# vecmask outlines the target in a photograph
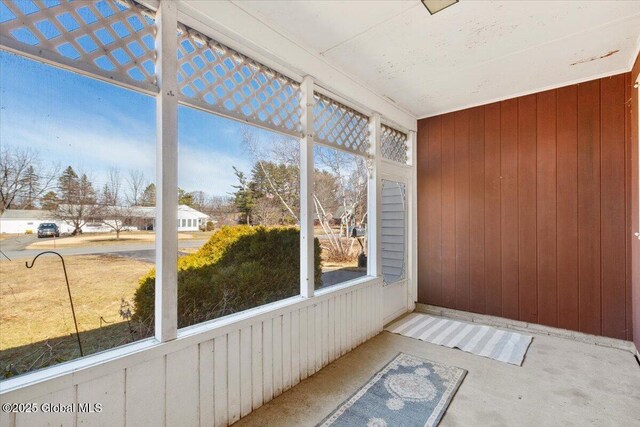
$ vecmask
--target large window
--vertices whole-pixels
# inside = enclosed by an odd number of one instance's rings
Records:
[[[300,294],[299,239],[300,192],[299,165],[300,143],[298,139],[239,122],[186,106],[180,106],[178,119],[179,145],[178,184],[179,188],[178,215],[188,215],[185,229],[179,230],[178,291],[178,326],[183,327],[227,315]],[[201,219],[202,225],[196,224],[195,216]]]
[[[317,290],[382,271],[388,282],[402,277],[404,269],[389,270],[383,253],[383,267],[375,264],[381,242],[369,238],[377,225],[370,222],[370,208],[381,203],[375,196],[376,166],[382,158],[402,165],[409,162],[408,135],[382,124],[377,114],[371,118],[318,86],[308,77],[299,82],[178,22],[175,2],[159,1],[159,15],[135,1],[43,2],[9,0],[0,2],[0,104],[1,171],[0,266],[0,376],[6,378],[152,336],[163,342],[177,337],[178,329],[299,295],[311,298]],[[399,213],[382,210],[382,221],[395,221]],[[401,249],[399,241],[382,251]]]
[[[152,193],[155,176],[155,102],[152,97],[0,51],[0,138],[2,142],[0,160],[0,366],[0,377],[5,378],[77,358],[82,354],[87,355],[135,341],[153,335],[153,325],[135,316],[134,297],[139,281],[154,267],[155,251],[154,247],[155,203]],[[62,260],[68,275],[68,290]]]
[[[313,196],[314,214],[314,233],[320,244],[322,264],[322,281],[316,284],[316,288],[327,287],[367,275],[369,226],[368,221],[368,171],[366,159],[361,156],[321,145],[316,145],[314,149],[314,173],[315,187]]]

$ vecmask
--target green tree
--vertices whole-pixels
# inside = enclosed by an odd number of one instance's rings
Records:
[[[42,190],[40,182],[40,178],[33,165],[31,165],[26,169],[25,175],[23,179],[24,183],[25,195],[25,200],[23,206],[24,209],[34,209],[36,208],[35,204],[38,196]]]
[[[184,190],[180,188],[178,188],[178,204],[180,205],[184,205],[192,207],[193,202],[193,198],[192,194],[187,192]]]
[[[59,198],[62,202],[67,203],[72,203],[74,196],[77,192],[79,183],[79,178],[77,174],[71,166],[68,166],[62,173],[58,179],[58,192]]]
[[[42,197],[41,206],[43,210],[54,211],[56,211],[58,207],[59,202],[57,194],[53,191],[49,191]]]
[[[237,190],[233,193],[235,206],[241,214],[240,223],[252,225],[252,218],[256,203],[255,192],[252,184],[243,173],[233,166],[234,173],[238,179],[239,183],[238,185],[232,186]]]
[[[58,185],[60,200],[56,210],[56,216],[74,228],[73,234],[80,233],[82,228],[90,218],[100,218],[100,207],[96,202],[96,193],[88,176],[83,173],[79,178],[77,174],[70,165],[63,172],[58,181]]]
[[[144,190],[141,197],[140,201],[140,205],[148,207],[156,205],[156,188],[155,184],[151,183]]]
[[[259,160],[255,164],[252,170],[252,177],[251,182],[254,189],[254,195],[256,200],[260,200],[259,206],[269,205],[278,212],[278,217],[276,222],[280,224],[294,224],[298,222],[299,202],[299,169],[297,166]],[[268,222],[261,221],[265,225],[274,225]]]

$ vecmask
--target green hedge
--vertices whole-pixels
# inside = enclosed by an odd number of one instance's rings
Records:
[[[217,231],[196,253],[181,257],[178,261],[178,326],[183,327],[293,296],[299,295],[300,283],[299,273],[300,257],[299,229],[289,227],[277,227],[271,228],[240,226],[226,226]],[[142,278],[134,296],[135,310],[133,320],[150,326],[154,320],[154,302],[155,268]],[[315,238],[315,282],[318,287],[322,281],[321,262],[321,249],[319,243]]]

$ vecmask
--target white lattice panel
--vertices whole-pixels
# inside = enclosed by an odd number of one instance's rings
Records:
[[[369,134],[368,117],[338,102],[319,93],[314,93],[315,103],[313,111],[314,115],[314,122],[315,140],[360,154],[367,154],[369,150]]]
[[[1,0],[0,5],[0,45],[11,50],[89,73],[149,90],[155,89],[155,36],[156,30],[153,12],[130,0],[75,1],[61,0]]]
[[[381,129],[381,153],[383,158],[405,164],[408,164],[408,139],[407,134],[382,124]]]
[[[227,47],[180,24],[178,31],[178,84],[180,89],[182,102],[229,116],[264,126],[297,136],[301,135],[301,122],[300,87],[297,82]]]

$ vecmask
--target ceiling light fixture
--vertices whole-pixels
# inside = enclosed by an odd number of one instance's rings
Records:
[[[458,2],[460,0],[420,0],[427,9],[431,15],[441,11],[446,8]]]

